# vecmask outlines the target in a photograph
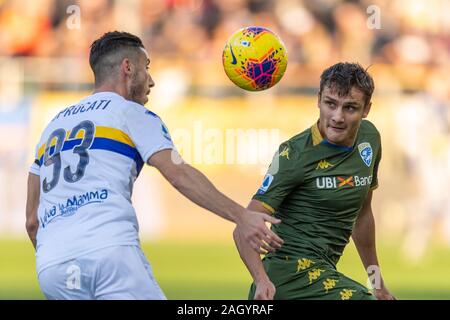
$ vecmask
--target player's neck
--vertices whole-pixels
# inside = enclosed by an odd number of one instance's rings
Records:
[[[94,91],[93,93],[108,92],[113,92],[127,99],[127,91],[123,86],[111,84],[109,83],[103,83],[105,84],[97,85],[95,86]]]

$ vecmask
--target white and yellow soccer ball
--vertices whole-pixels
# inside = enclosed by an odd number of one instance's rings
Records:
[[[228,40],[224,48],[222,59],[225,72],[230,80],[240,88],[251,91],[259,91],[267,89],[273,86],[280,81],[284,74],[287,66],[287,54],[285,46],[281,39],[273,32],[266,28],[257,26],[252,26],[241,29],[234,33]]]

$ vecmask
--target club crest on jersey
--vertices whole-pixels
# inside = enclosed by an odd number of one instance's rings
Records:
[[[373,152],[370,143],[366,142],[359,144],[358,147],[359,153],[364,163],[365,163],[369,168],[372,162],[373,154]]]
[[[266,174],[263,180],[263,182],[257,193],[260,194],[264,194],[268,189],[274,178],[273,175],[269,174]]]

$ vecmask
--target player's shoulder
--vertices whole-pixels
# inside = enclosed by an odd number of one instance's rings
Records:
[[[124,99],[124,101],[125,111],[127,115],[137,117],[143,117],[156,120],[161,121],[161,118],[154,112],[148,109],[144,106],[138,103]]]
[[[380,134],[378,130],[374,124],[370,121],[366,119],[363,119],[361,122],[360,128],[361,132],[362,132],[366,134],[373,134],[380,135]]]
[[[280,146],[280,152],[282,152],[287,148],[292,154],[296,154],[298,156],[305,151],[308,147],[308,142],[310,139],[311,134],[309,128],[302,132],[295,135],[289,139],[283,142]]]
[[[380,142],[381,138],[381,137],[380,133],[376,127],[371,121],[364,119],[363,119],[360,126],[359,133],[360,137],[366,137],[370,140],[377,141],[375,142]]]

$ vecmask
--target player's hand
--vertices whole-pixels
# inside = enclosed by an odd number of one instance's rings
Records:
[[[255,291],[254,300],[273,300],[276,290],[276,289],[273,283],[272,283],[269,279],[261,281],[255,282],[256,289]]]
[[[273,252],[283,244],[283,240],[277,236],[274,232],[269,229],[265,223],[266,222],[273,224],[277,224],[282,221],[264,213],[247,210],[246,211],[237,222],[237,228],[240,234],[243,238],[257,253],[262,254],[269,252]]]
[[[377,300],[396,300],[396,298],[390,293],[386,287],[382,287],[382,288],[374,290],[374,294]]]

